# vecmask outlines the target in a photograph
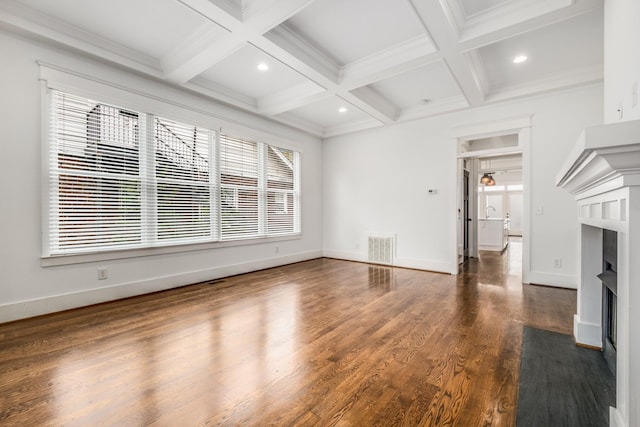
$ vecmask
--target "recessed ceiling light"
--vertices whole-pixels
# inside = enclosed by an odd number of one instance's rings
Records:
[[[340,107],[338,110],[339,113],[343,113],[347,112],[347,108],[345,107]]]
[[[265,63],[259,63],[257,67],[257,69],[261,71],[265,71],[269,70],[269,66]]]
[[[523,55],[518,55],[520,56],[516,56],[513,60],[513,63],[517,64],[520,63],[525,62],[528,58],[527,56]]]

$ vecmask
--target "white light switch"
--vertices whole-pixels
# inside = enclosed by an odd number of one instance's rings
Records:
[[[543,207],[544,206],[538,206],[536,209],[536,215],[543,215],[544,212]]]

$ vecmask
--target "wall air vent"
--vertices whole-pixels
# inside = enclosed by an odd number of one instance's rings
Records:
[[[393,265],[394,255],[395,237],[388,235],[377,235],[368,237],[368,261],[372,263],[388,265]]]

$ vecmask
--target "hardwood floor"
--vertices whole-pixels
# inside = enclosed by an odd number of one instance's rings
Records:
[[[402,425],[515,426],[523,324],[570,334],[576,296],[574,291],[519,284],[519,269],[508,250],[504,255],[483,253],[481,259],[468,262],[459,276],[453,276],[328,259],[315,260],[95,306],[0,325],[0,426],[62,425],[71,426],[116,425],[190,426],[195,425]]]

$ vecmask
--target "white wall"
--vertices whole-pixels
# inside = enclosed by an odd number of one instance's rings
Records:
[[[321,175],[322,144],[319,140],[281,125],[244,113],[177,89],[87,60],[0,30],[0,51],[2,55],[0,70],[0,133],[3,164],[0,170],[1,201],[0,212],[0,321],[4,321],[132,295],[316,257],[322,256]],[[41,266],[41,130],[40,126],[41,89],[37,59],[63,67],[94,69],[105,75],[121,80],[128,79],[138,88],[143,84],[161,96],[168,95],[193,104],[215,116],[232,118],[235,122],[268,131],[279,138],[289,140],[302,151],[302,184],[303,200],[302,213],[303,235],[301,239],[133,258],[47,267]],[[109,279],[97,281],[97,267],[108,267]]]
[[[605,0],[604,43],[605,54],[604,59],[605,82],[604,87],[604,123],[640,119],[640,94],[638,94],[640,82],[640,0]],[[640,420],[640,363],[640,335],[634,332],[639,320],[640,306],[640,296],[638,276],[637,260],[631,259],[629,268],[632,273],[628,301],[624,301],[627,307],[629,317],[621,328],[628,331],[628,351],[625,355],[618,351],[618,366],[628,366],[628,394],[621,397],[620,386],[627,378],[618,378],[618,398],[617,409],[611,411],[611,426],[635,426]],[[623,110],[623,118],[618,117],[617,108],[621,103]],[[639,253],[638,243],[630,248],[630,253]],[[638,211],[639,207],[636,200],[635,206],[629,206],[631,211]],[[632,194],[638,194],[637,188],[632,188]],[[629,233],[637,233],[638,229],[630,229]],[[634,85],[636,92],[634,100]]]
[[[395,233],[397,237],[397,265],[447,272],[455,271],[451,254],[455,253],[456,189],[456,146],[451,136],[453,128],[532,114],[531,141],[531,283],[576,287],[577,247],[576,203],[571,195],[555,186],[555,176],[584,126],[602,123],[602,85],[598,84],[553,94],[488,106],[384,128],[331,138],[324,142],[323,158],[324,202],[324,255],[356,260],[366,259],[366,237],[369,232]],[[562,258],[562,268],[554,268],[555,258]],[[535,215],[535,207],[543,207],[543,215]],[[427,188],[437,189],[437,195],[428,195]]]
[[[604,33],[604,59],[605,85],[604,96],[605,114],[604,119],[606,123],[612,123],[620,120],[617,110],[621,103],[623,112],[622,120],[640,119],[640,94],[636,94],[637,102],[633,106],[632,95],[634,84],[639,92],[640,78],[640,0],[605,0]]]

